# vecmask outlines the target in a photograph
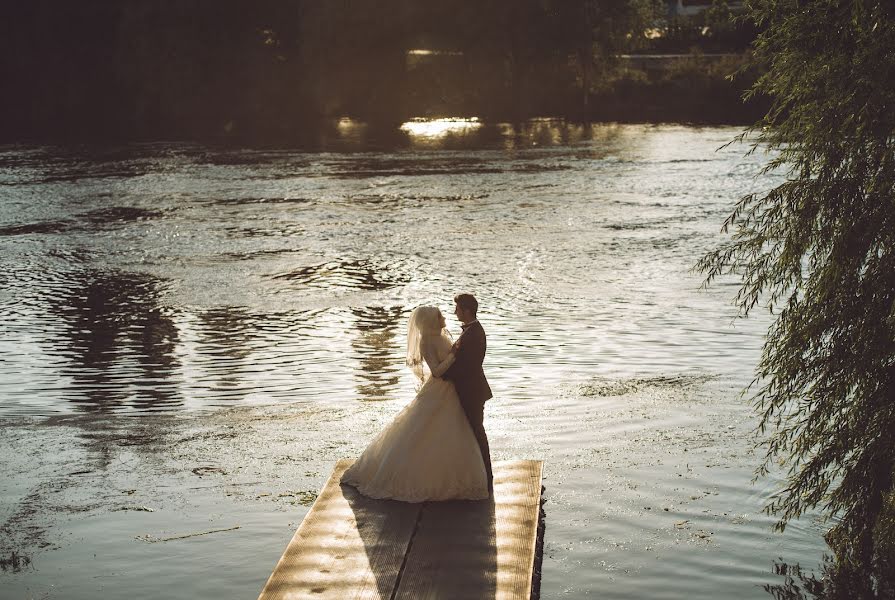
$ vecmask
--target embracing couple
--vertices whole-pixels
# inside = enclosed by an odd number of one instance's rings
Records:
[[[484,403],[493,396],[482,368],[486,347],[485,332],[476,317],[478,303],[470,293],[455,296],[455,313],[464,328],[457,340],[453,342],[442,313],[437,307],[423,306],[413,310],[408,325],[407,363],[422,384],[417,395],[371,443],[340,480],[355,487],[365,496],[413,502],[458,499],[476,500],[489,498],[492,490],[492,475],[488,441],[483,425]]]

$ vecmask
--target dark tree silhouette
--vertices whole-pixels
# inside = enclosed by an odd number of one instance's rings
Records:
[[[895,7],[888,1],[817,0],[813,2],[758,0],[751,3],[752,15],[766,29],[757,40],[756,59],[768,69],[755,88],[773,97],[773,106],[757,125],[757,143],[776,152],[766,169],[785,172],[787,180],[767,192],[743,197],[723,227],[733,229],[733,238],[700,262],[709,279],[721,273],[735,273],[743,278],[737,301],[744,316],[764,300],[775,315],[758,369],[755,402],[761,416],[760,431],[768,433],[766,460],[759,474],[781,463],[788,469],[787,483],[766,508],[780,517],[779,528],[817,506],[836,521],[826,537],[836,555],[831,589],[843,591],[850,598],[892,598],[895,594],[895,320],[895,90]]]

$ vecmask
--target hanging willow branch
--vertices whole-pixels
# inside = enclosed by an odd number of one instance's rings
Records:
[[[784,172],[786,180],[766,193],[743,196],[723,226],[728,241],[699,261],[697,268],[705,274],[707,284],[719,275],[734,274],[742,279],[735,302],[744,318],[758,305],[769,307],[774,316],[752,386],[766,453],[757,476],[765,475],[773,465],[782,464],[788,468],[786,486],[771,499],[766,511],[779,517],[778,529],[816,506],[837,520],[827,540],[851,540],[842,550],[869,560],[874,552],[874,531],[884,514],[892,515],[895,454],[895,23],[892,4],[883,1],[789,0],[757,0],[747,3],[750,14],[764,31],[755,44],[754,58],[765,70],[751,94],[768,94],[774,103],[765,118],[751,129],[755,149],[768,149],[773,154],[763,172]]]

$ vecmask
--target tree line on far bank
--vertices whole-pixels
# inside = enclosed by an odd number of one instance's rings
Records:
[[[491,121],[511,121],[536,116],[561,116],[579,119],[749,121],[756,111],[743,113],[740,97],[749,84],[726,81],[727,71],[696,62],[655,78],[620,76],[615,55],[649,47],[647,32],[659,23],[669,31],[680,31],[679,23],[661,20],[666,4],[652,0],[447,0],[433,4],[404,0],[362,1],[260,0],[250,3],[234,0],[86,0],[25,0],[5,3],[0,10],[0,71],[5,93],[0,99],[0,138],[6,141],[40,138],[206,139],[231,137],[260,140],[301,141],[328,119],[347,116],[389,127],[415,116],[478,116]],[[434,54],[408,55],[410,50],[430,50]]]

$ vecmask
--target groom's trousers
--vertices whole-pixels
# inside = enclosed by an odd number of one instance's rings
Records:
[[[484,403],[478,403],[471,405],[461,402],[463,408],[478,443],[486,469],[488,483],[490,488],[493,478],[489,444],[483,424],[484,414]]]

